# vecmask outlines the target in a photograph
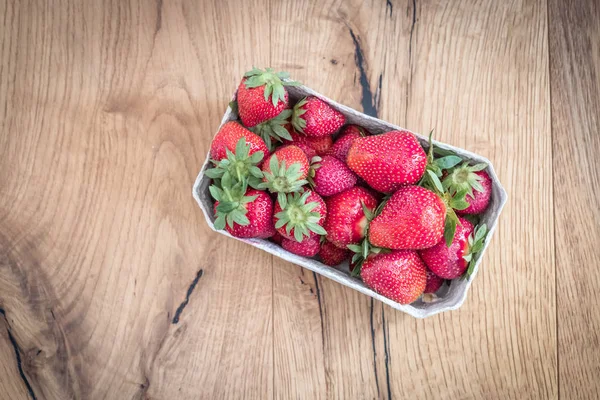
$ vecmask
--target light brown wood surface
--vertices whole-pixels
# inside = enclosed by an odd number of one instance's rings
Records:
[[[325,398],[506,399],[595,398],[600,390],[600,311],[596,286],[600,285],[600,204],[595,188],[600,182],[596,154],[600,149],[600,9],[595,2],[529,1],[281,1],[156,1],[121,2],[0,2],[0,299],[0,399],[144,399]],[[191,187],[230,98],[243,72],[253,65],[277,67],[330,98],[416,131],[427,132],[434,127],[438,139],[491,158],[510,198],[463,308],[419,321],[313,273],[210,231],[191,195]]]

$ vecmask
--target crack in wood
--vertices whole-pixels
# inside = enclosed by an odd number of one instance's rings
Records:
[[[190,297],[196,286],[199,280],[203,275],[203,269],[201,269],[197,272],[196,276],[188,288],[185,299],[178,307],[172,320],[172,324],[176,324],[179,322],[180,316],[185,307],[188,305]]]
[[[16,361],[19,374],[27,389],[30,396],[33,400],[37,399],[34,392],[32,387],[29,382],[26,376],[22,367],[22,362],[21,358],[20,349],[15,339],[12,334],[8,320],[4,309],[0,308],[0,314],[2,314],[6,322],[7,326],[7,333],[12,346],[15,352]],[[40,352],[38,350],[38,355]]]
[[[391,1],[392,0],[386,0],[386,15],[389,8],[390,18],[392,18],[393,10],[393,5]]]
[[[365,67],[364,55],[360,43],[360,38],[354,34],[353,30],[348,26],[349,31],[355,47],[355,62],[359,71],[360,76],[359,81],[362,88],[362,96],[361,100],[363,111],[366,114],[378,118],[378,112],[372,91],[371,90]]]
[[[375,338],[375,333],[373,321],[374,307],[373,309],[374,300],[375,299],[371,298],[370,311],[370,323],[372,343],[373,355],[373,363],[375,380],[378,396],[379,399],[380,395],[380,390],[378,378],[377,367],[377,356]]]
[[[386,378],[388,396],[388,400],[392,400],[391,391],[390,379],[389,366],[389,353],[387,336],[386,329],[385,316],[385,312],[382,303],[382,322],[384,345],[385,364]]]
[[[407,87],[405,113],[404,123],[406,124],[407,122],[408,107],[409,101],[408,101],[410,93],[410,88],[412,81],[412,48],[413,36],[416,23],[416,0],[412,0],[412,19],[409,40],[408,60],[409,64],[409,77]]]
[[[321,324],[321,329],[322,341],[323,347],[324,345],[324,325],[323,314],[321,296],[318,280],[316,273],[313,270],[313,275],[315,282],[315,289],[317,294],[317,298],[319,309],[320,318]]]

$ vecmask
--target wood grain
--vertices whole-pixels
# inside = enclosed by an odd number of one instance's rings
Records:
[[[596,377],[600,372],[598,295],[599,273],[592,267],[598,263],[600,205],[593,189],[600,181],[595,153],[599,149],[600,81],[600,10],[594,1],[569,4],[555,0],[475,1],[456,2],[408,0],[245,1],[120,1],[101,2],[0,2],[0,301],[0,399],[133,398],[137,399],[326,398],[494,398],[592,398],[600,390]],[[253,65],[280,67],[319,92],[355,108],[422,133],[434,128],[438,139],[490,157],[510,196],[500,224],[463,308],[419,321],[317,275],[210,231],[189,192],[225,109],[244,71]]]
[[[556,249],[560,397],[573,399],[596,398],[600,390],[600,383],[597,378],[600,374],[600,311],[597,306],[599,300],[600,272],[598,268],[600,261],[600,202],[596,189],[600,183],[600,162],[597,155],[600,150],[600,24],[600,7],[597,1],[587,1],[574,3],[549,1],[550,18],[554,21],[550,30],[550,67],[552,102],[555,231]]]

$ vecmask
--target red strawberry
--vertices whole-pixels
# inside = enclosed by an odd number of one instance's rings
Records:
[[[317,151],[308,144],[304,142],[293,142],[293,145],[299,147],[306,155],[310,161],[313,157],[317,156]]]
[[[304,193],[295,193],[279,198],[275,205],[273,219],[276,229],[283,237],[291,240],[302,241],[304,237],[314,237],[318,235],[323,235],[326,233],[323,227],[327,212],[326,204],[318,194],[309,189],[305,189]]]
[[[442,278],[449,279],[454,279],[464,274],[467,269],[474,254],[482,249],[487,229],[485,224],[478,228],[476,233],[472,224],[464,218],[459,217],[459,223],[456,228],[454,238],[450,246],[447,246],[443,238],[439,243],[432,247],[420,251],[421,257],[432,272]]]
[[[290,124],[288,131],[292,139],[291,143],[294,144],[300,143],[304,143],[308,145],[316,151],[318,155],[325,155],[329,151],[333,144],[333,140],[331,136],[313,137],[305,136],[294,131]]]
[[[341,248],[346,249],[349,244],[358,244],[364,237],[367,229],[368,221],[363,210],[362,203],[368,209],[372,211],[377,207],[377,200],[363,187],[354,187],[325,199],[327,207],[327,217],[325,221],[324,227],[327,232],[327,239],[336,246]]]
[[[284,239],[282,235],[280,235],[276,230],[274,234],[270,239],[271,241],[277,244],[281,245],[283,239]]]
[[[229,121],[223,125],[213,139],[210,151],[210,156],[214,161],[219,161],[227,157],[227,150],[235,153],[236,145],[241,138],[245,138],[247,145],[250,145],[249,156],[257,152],[262,152],[265,156],[269,154],[269,151],[262,138],[253,133],[235,121]]]
[[[444,231],[446,207],[439,196],[427,189],[417,186],[404,186],[394,193],[382,209],[381,213],[372,220],[369,229],[369,242],[376,247],[395,249],[424,249],[436,245],[442,238]]]
[[[204,174],[212,179],[221,179],[222,185],[231,186],[234,181],[239,182],[245,180],[253,188],[258,188],[262,180],[263,175],[258,167],[262,163],[263,157],[263,151],[256,152],[250,156],[249,154],[250,146],[246,144],[246,137],[241,137],[238,142],[235,149],[235,153],[226,148],[227,157],[217,162],[213,161],[215,167],[210,169],[205,170]]]
[[[492,182],[490,176],[483,170],[488,167],[485,163],[470,166],[466,163],[451,170],[443,180],[442,185],[452,194],[463,191],[468,192],[464,198],[468,205],[468,207],[462,210],[456,210],[460,214],[478,214],[484,211],[487,207],[491,198],[492,188]]]
[[[320,162],[313,166],[314,170],[314,177],[312,177],[314,186],[314,190],[322,196],[331,196],[337,193],[339,193],[356,185],[357,179],[356,175],[347,167],[345,163],[332,156],[324,156]]]
[[[346,159],[348,166],[361,177],[375,190],[386,193],[391,193],[404,185],[417,183],[425,172],[427,157],[420,144],[412,133],[405,131],[393,131],[384,134],[358,138],[353,141]]]
[[[342,249],[337,247],[333,244],[327,240],[323,240],[320,248],[319,255],[323,263],[330,266],[337,266],[350,257],[350,252],[346,249]]]
[[[409,304],[415,301],[423,292],[426,286],[426,267],[415,251],[405,250],[401,250],[388,253],[371,256],[365,260],[362,266],[360,274],[363,281],[366,285],[378,293],[401,304]]]
[[[292,118],[292,124],[295,130],[310,137],[318,137],[331,135],[337,131],[345,122],[345,118],[343,114],[331,107],[321,99],[313,96],[308,96],[299,101],[294,107]]]
[[[272,193],[278,193],[278,199],[285,197],[285,193],[297,192],[306,184],[309,170],[309,161],[304,152],[299,147],[292,145],[278,148],[274,153],[265,160],[262,166],[263,175],[263,182],[259,186],[260,189],[268,189]]]
[[[435,274],[428,268],[427,267],[426,274],[426,286],[424,292],[425,293],[433,294],[433,293],[437,292],[444,282],[444,279],[440,277]]]
[[[309,237],[311,238],[306,238],[302,241],[298,242],[295,240],[289,240],[284,238],[282,241],[282,247],[286,250],[290,252],[301,256],[308,257],[312,257],[316,255],[319,251],[320,247],[320,242],[319,237]]]
[[[253,127],[263,122],[273,118],[280,114],[288,106],[288,93],[284,86],[296,86],[300,84],[292,81],[285,81],[290,75],[285,72],[276,72],[272,69],[267,67],[266,71],[254,68],[245,74],[243,79],[238,88],[237,97],[237,103],[239,115],[242,122],[246,127]]]
[[[340,135],[334,143],[332,147],[328,150],[327,154],[335,157],[344,162],[346,162],[347,155],[354,139],[370,135],[370,133],[365,129],[356,125],[348,125],[341,131]]]
[[[275,228],[272,220],[273,208],[273,202],[270,196],[266,192],[253,189],[249,189],[245,192],[245,185],[238,184],[231,189],[225,191],[214,186],[210,186],[210,191],[216,201],[214,207],[216,218],[214,225],[217,230],[225,229],[233,236],[241,238],[267,238],[271,236],[275,233]]]

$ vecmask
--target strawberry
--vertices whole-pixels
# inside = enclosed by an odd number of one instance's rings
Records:
[[[258,135],[264,140],[267,147],[272,151],[274,147],[273,140],[277,142],[290,141],[292,140],[290,133],[286,127],[289,126],[288,120],[293,112],[289,109],[284,109],[280,114],[273,118],[258,124],[258,125],[249,128],[250,130]]]
[[[237,106],[239,115],[242,122],[246,127],[253,127],[277,116],[288,106],[288,93],[284,86],[299,86],[298,82],[288,80],[289,74],[285,72],[276,72],[272,69],[268,68],[264,71],[258,68],[254,68],[245,74],[238,88],[237,97]]]
[[[468,166],[468,162],[451,170],[443,180],[441,185],[452,194],[454,194],[466,191],[464,199],[468,205],[468,207],[458,211],[459,214],[478,214],[484,211],[487,207],[491,198],[492,188],[492,182],[490,177],[484,170],[488,166],[483,163],[472,166]]]
[[[357,179],[356,175],[347,167],[345,163],[332,156],[324,156],[318,164],[313,164],[314,174],[312,178],[314,186],[314,190],[322,196],[331,196],[337,193],[339,193],[356,185]]]
[[[438,276],[434,273],[428,268],[426,270],[426,286],[424,290],[424,293],[428,294],[432,294],[436,292],[437,292],[444,282],[444,279]]]
[[[330,266],[337,266],[350,257],[350,252],[346,249],[342,249],[337,247],[333,244],[326,240],[322,240],[319,255],[323,263]]]
[[[322,100],[314,96],[309,96],[300,100],[293,108],[292,121],[292,125],[296,131],[310,137],[319,137],[333,135],[345,122],[345,118],[343,114],[331,107]]]
[[[334,143],[332,147],[328,150],[326,154],[331,155],[335,157],[344,162],[346,162],[347,155],[354,139],[370,135],[370,133],[365,129],[359,126],[355,125],[348,125],[341,131],[340,135]]]
[[[311,190],[307,189],[302,193],[295,193],[279,198],[275,205],[273,220],[277,231],[285,238],[299,242],[303,240],[303,237],[314,237],[318,235],[325,235],[326,233],[323,227],[327,212],[326,204],[320,196]]]
[[[282,241],[282,247],[286,250],[290,252],[301,256],[308,257],[312,257],[316,255],[319,251],[320,247],[320,242],[318,237],[308,237],[310,238],[305,238],[300,242],[295,240],[291,240],[284,238]]]
[[[278,198],[280,202],[284,201],[285,193],[298,192],[302,186],[308,183],[307,179],[309,170],[309,161],[304,152],[296,146],[292,145],[278,148],[275,152],[266,159],[262,166],[263,176],[263,182],[259,186],[260,189],[268,189],[273,193],[278,193]]]
[[[391,193],[404,185],[417,183],[425,171],[427,160],[426,154],[413,134],[406,131],[393,131],[384,134],[357,138],[353,141],[347,156],[346,162],[351,169],[366,181],[368,185],[378,191],[385,193]]]
[[[473,225],[466,219],[459,217],[459,222],[451,245],[447,246],[443,238],[439,243],[432,247],[420,251],[420,256],[432,272],[442,278],[449,279],[454,279],[464,274],[471,262],[473,255],[482,249],[487,229],[486,225],[481,225],[475,233]]]
[[[227,150],[232,152],[236,150],[236,146],[241,138],[245,138],[247,145],[249,145],[249,155],[252,155],[257,152],[261,152],[265,155],[269,154],[269,151],[262,138],[253,133],[235,121],[229,121],[223,125],[213,139],[210,151],[210,156],[214,161],[219,161],[227,157]]]
[[[406,186],[401,188],[392,195],[383,208],[380,214],[371,221],[368,238],[371,244],[378,247],[394,249],[411,249],[415,250],[431,247],[438,243],[444,234],[446,207],[441,198],[430,190],[417,186]]]
[[[281,245],[283,239],[284,239],[282,235],[278,234],[280,233],[276,231],[275,232],[269,239],[273,242],[277,244]]]
[[[217,162],[213,160],[215,167],[204,172],[206,176],[210,177],[211,179],[225,181],[227,187],[233,183],[226,183],[233,180],[239,182],[246,180],[249,185],[256,189],[262,180],[262,173],[258,165],[262,164],[263,156],[263,151],[254,152],[251,156],[249,154],[250,146],[246,144],[246,137],[240,137],[235,148],[235,153],[232,153],[227,147],[226,150],[227,157]]]
[[[318,155],[315,149],[313,148],[308,144],[304,142],[293,142],[293,145],[299,147],[305,154],[309,160],[310,160],[314,157]]]
[[[336,246],[345,249],[351,244],[357,244],[364,238],[367,229],[368,221],[364,211],[363,206],[372,212],[377,206],[377,200],[364,188],[356,186],[345,191],[324,199],[327,206],[327,217],[325,221],[324,227],[327,232],[327,239]]]
[[[415,251],[405,250],[399,250],[388,253],[369,256],[363,263],[360,273],[362,279],[365,284],[376,292],[401,304],[409,304],[415,301],[423,292],[426,286],[426,267]]]
[[[275,228],[272,220],[273,206],[273,202],[270,196],[266,192],[253,189],[246,189],[245,183],[237,183],[232,189],[226,188],[221,189],[214,185],[209,186],[210,193],[216,201],[214,206],[214,210],[216,217],[214,224],[215,228],[220,230],[225,229],[233,236],[241,238],[267,238],[271,236],[275,233]]]
[[[328,151],[329,151],[333,144],[333,140],[331,136],[311,137],[305,136],[294,131],[290,124],[290,128],[288,130],[292,139],[292,144],[305,143],[316,151],[318,155],[326,155]]]

